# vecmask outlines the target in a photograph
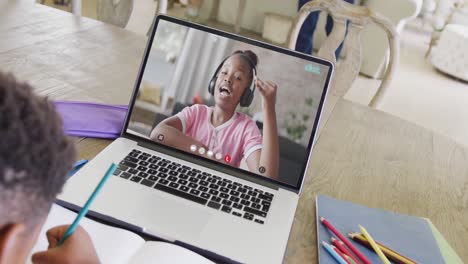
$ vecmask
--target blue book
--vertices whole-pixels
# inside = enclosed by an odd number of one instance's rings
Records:
[[[348,238],[347,234],[352,232],[359,233],[359,224],[366,228],[373,238],[377,241],[396,251],[405,256],[410,258],[419,263],[432,264],[436,264],[445,263],[437,242],[434,236],[429,223],[425,218],[404,215],[378,209],[375,209],[321,195],[317,195],[316,199],[317,219],[317,226],[319,257],[319,264],[335,264],[337,263],[325,250],[320,244],[323,240],[331,244],[331,236],[338,238],[320,222],[319,217],[323,217],[329,221],[343,235]],[[381,263],[379,257],[371,250],[350,239],[347,239],[373,263]]]

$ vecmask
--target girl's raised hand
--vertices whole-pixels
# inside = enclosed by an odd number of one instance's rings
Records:
[[[264,108],[274,107],[276,102],[277,85],[274,83],[270,81],[263,81],[257,78],[256,81],[256,85],[262,97],[262,104]]]

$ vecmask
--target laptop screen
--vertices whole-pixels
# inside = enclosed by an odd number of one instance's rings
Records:
[[[315,58],[252,40],[160,15],[156,21],[154,32],[149,42],[136,87],[136,97],[127,122],[127,133],[150,140],[155,143],[205,159],[260,176],[269,178],[289,186],[298,188],[306,168],[320,112],[331,73],[331,64]]]

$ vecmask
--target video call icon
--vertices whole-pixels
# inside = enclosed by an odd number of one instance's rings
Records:
[[[262,166],[259,167],[259,172],[262,173],[262,174],[266,172],[266,168]]]
[[[189,149],[193,152],[197,152],[201,155],[207,155],[207,157],[212,158],[214,157],[216,160],[220,160],[223,159],[223,155],[220,153],[216,153],[216,154],[211,150],[207,150],[203,147],[198,148],[196,145],[192,144]],[[229,164],[232,160],[231,156],[227,155],[225,155],[224,157],[224,161]]]
[[[209,150],[207,152],[207,156],[210,158],[212,158],[214,154],[213,151]]]
[[[191,151],[194,152],[198,149],[197,148],[196,145],[191,145],[190,148]]]
[[[307,64],[304,66],[304,70],[307,72],[313,73],[316,74],[320,74],[320,67],[316,65],[311,64]]]
[[[198,149],[199,154],[204,155],[206,152],[205,148],[201,147]]]
[[[157,137],[157,138],[159,141],[163,141],[164,139],[164,135],[163,134],[159,134]]]

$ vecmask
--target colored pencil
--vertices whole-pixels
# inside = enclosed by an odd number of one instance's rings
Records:
[[[371,264],[371,263],[356,247],[352,245],[352,243],[347,240],[333,225],[324,218],[322,217],[320,217],[320,221],[342,241],[343,241],[348,248],[365,264]]]
[[[340,256],[347,264],[351,264],[350,262],[344,253],[340,250],[334,246],[332,245],[330,245],[335,252],[340,255]]]
[[[344,255],[347,261],[351,264],[359,264],[359,262],[356,263],[351,257],[345,254]]]
[[[347,249],[342,241],[334,238],[335,237],[331,237],[332,244],[334,245],[345,254],[350,258],[352,259],[354,263],[358,264],[360,263],[352,253]]]
[[[349,264],[332,248],[333,247],[324,241],[322,241],[322,245],[336,261],[340,264]]]
[[[380,243],[376,241],[376,243],[380,248],[382,251],[389,259],[397,264],[416,264],[417,262],[399,253]],[[362,234],[358,233],[349,233],[348,236],[355,241],[368,248],[372,249],[372,247],[365,237]]]
[[[85,216],[88,211],[91,204],[95,199],[97,195],[103,187],[108,178],[113,174],[117,167],[113,162],[93,192],[90,196],[85,204],[75,219],[72,224],[67,230],[63,237],[62,237],[58,243],[58,246],[62,245],[65,240],[76,230],[81,219]]]
[[[369,242],[371,245],[373,249],[377,254],[381,260],[384,264],[390,264],[389,260],[388,259],[383,253],[380,248],[375,242],[371,236],[363,226],[359,225],[361,232]]]

